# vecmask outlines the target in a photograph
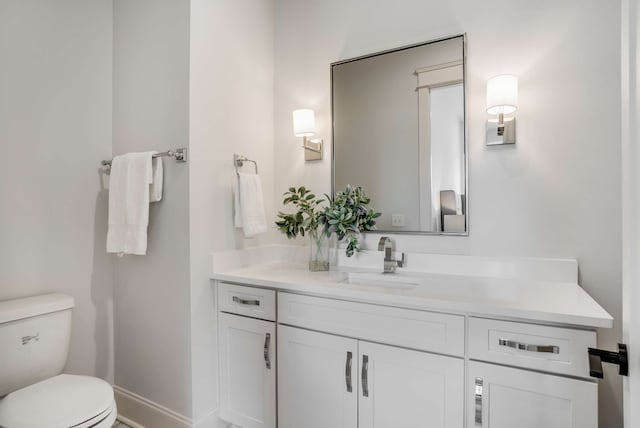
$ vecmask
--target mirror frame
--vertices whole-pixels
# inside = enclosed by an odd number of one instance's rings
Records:
[[[334,83],[333,74],[334,66],[391,53],[453,39],[458,38],[462,38],[463,80],[463,98],[464,118],[463,147],[465,159],[465,185],[464,206],[466,207],[465,232],[425,231],[375,230],[361,233],[415,235],[436,236],[459,236],[468,237],[470,228],[469,181],[469,161],[468,138],[468,116],[467,105],[468,107],[467,93],[467,37],[466,33],[454,35],[417,43],[396,48],[388,49],[372,53],[337,61],[330,64],[330,79],[331,127],[331,190],[332,198],[334,198],[336,193],[335,184],[335,143],[334,98]]]

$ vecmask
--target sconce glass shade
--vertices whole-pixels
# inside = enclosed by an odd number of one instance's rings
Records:
[[[293,123],[294,133],[296,137],[306,137],[313,136],[315,132],[315,122],[314,111],[310,109],[298,109],[293,111]]]
[[[516,76],[510,75],[500,75],[487,80],[487,91],[486,98],[487,112],[494,115],[501,114],[509,114],[514,112],[517,110],[518,98],[518,80]]]

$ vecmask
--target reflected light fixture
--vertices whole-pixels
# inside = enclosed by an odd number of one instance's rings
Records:
[[[515,117],[505,118],[505,115],[513,114],[517,110],[518,100],[518,80],[516,76],[510,75],[500,75],[492,78],[487,81],[487,87],[486,102],[487,112],[491,115],[498,115],[497,119],[487,121],[487,131],[486,136],[487,145],[515,144],[516,140],[515,135]]]
[[[303,137],[303,146],[305,153],[305,161],[321,160],[323,156],[323,139],[313,139],[307,138],[315,135],[315,118],[314,111],[310,109],[298,109],[293,111],[293,127],[295,137]]]

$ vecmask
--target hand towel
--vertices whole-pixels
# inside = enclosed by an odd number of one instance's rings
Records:
[[[240,204],[240,197],[239,180],[240,182],[239,174],[237,174],[234,186],[234,226],[237,228],[242,228],[242,220]]]
[[[162,158],[158,157],[156,158],[152,158],[152,182],[149,186],[150,202],[157,202],[161,201],[163,193],[163,167]]]
[[[143,153],[131,153],[114,157],[111,166],[109,189],[109,208],[108,219],[107,252],[112,253],[142,255],[146,254],[147,244],[147,231],[149,214],[150,190],[149,186],[153,180],[152,155],[156,152],[145,152]]]
[[[235,213],[234,218],[235,227],[242,227],[245,237],[251,237],[267,231],[266,217],[265,214],[261,180],[259,175],[255,174],[251,174],[239,173],[237,179],[237,186],[234,198]]]

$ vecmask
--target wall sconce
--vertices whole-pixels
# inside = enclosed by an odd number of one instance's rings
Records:
[[[315,122],[314,111],[310,109],[298,109],[293,111],[293,123],[294,133],[296,137],[303,137],[303,146],[305,153],[305,161],[321,160],[323,156],[323,139],[308,139],[315,134]]]
[[[503,115],[513,113],[517,110],[518,98],[518,80],[516,76],[510,75],[499,75],[488,80],[486,98],[487,112],[492,115],[498,115],[497,119],[487,121],[486,144],[490,145],[515,144],[516,140],[515,127],[515,117],[505,119]]]

